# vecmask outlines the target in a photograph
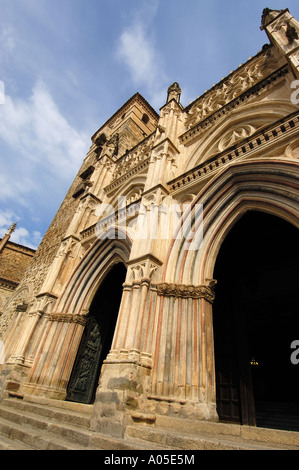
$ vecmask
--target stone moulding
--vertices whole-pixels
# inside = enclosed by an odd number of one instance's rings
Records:
[[[76,314],[66,314],[59,313],[55,314],[51,314],[48,316],[48,320],[54,322],[73,323],[79,324],[83,326],[85,326],[87,321],[87,317],[82,315]]]
[[[213,304],[215,297],[214,293],[210,287],[201,285],[201,286],[190,285],[170,283],[161,283],[157,285],[157,291],[158,295],[166,297],[185,298],[200,299],[204,299]]]

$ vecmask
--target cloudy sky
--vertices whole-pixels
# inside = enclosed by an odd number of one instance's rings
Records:
[[[269,39],[259,28],[263,8],[282,9],[288,7],[294,16],[299,19],[299,0],[272,1],[267,4],[262,0],[106,0],[0,0],[0,238],[14,221],[19,223],[11,240],[36,248],[61,203],[89,148],[91,135],[126,101],[138,90],[157,111],[165,102],[168,86],[176,80],[182,88],[181,102],[186,105],[260,50]]]

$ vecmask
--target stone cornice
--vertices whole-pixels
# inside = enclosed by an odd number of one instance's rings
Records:
[[[124,226],[124,222],[136,217],[139,215],[140,205],[140,201],[135,201],[137,202],[132,203],[127,206],[104,218],[100,220],[96,223],[80,232],[81,240],[89,238],[95,236],[95,235],[105,231],[112,225],[117,225],[120,227]]]
[[[179,284],[171,283],[161,283],[157,285],[157,291],[158,295],[166,297],[185,298],[200,299],[204,299],[211,303],[215,300],[215,295],[213,291],[210,287],[202,285],[198,286],[192,285]]]
[[[15,290],[18,285],[18,283],[7,279],[3,278],[0,277],[0,288],[3,288],[9,290]]]

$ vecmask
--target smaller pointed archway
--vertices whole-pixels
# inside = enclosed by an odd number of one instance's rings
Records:
[[[67,400],[88,404],[94,401],[96,390],[98,383],[101,367],[103,362],[110,350],[116,324],[122,295],[122,286],[125,280],[126,274],[126,268],[123,263],[118,263],[112,267],[101,284],[93,300],[90,308],[86,325],[83,334],[67,389]]]
[[[224,240],[217,258],[213,276],[218,280],[213,314],[215,349],[217,410],[222,421],[299,431],[299,401],[297,392],[299,384],[298,369],[290,360],[292,351],[290,347],[299,330],[299,293],[296,286],[299,268],[298,229],[281,218],[262,212],[250,211],[241,217]]]

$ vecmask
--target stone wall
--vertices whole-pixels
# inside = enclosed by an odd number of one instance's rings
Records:
[[[7,241],[0,254],[0,315],[2,314],[4,306],[18,285],[35,252],[35,250]]]

